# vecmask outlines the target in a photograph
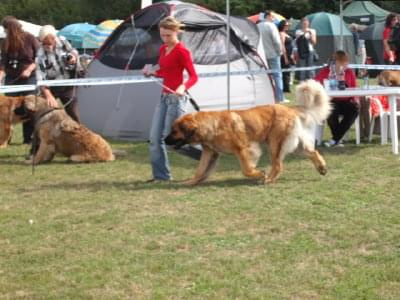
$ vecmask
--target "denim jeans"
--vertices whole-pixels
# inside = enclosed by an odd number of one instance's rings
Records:
[[[185,113],[187,101],[187,97],[183,96],[179,97],[172,94],[163,94],[158,105],[156,107],[153,116],[150,133],[150,145],[149,147],[153,178],[161,180],[170,180],[171,178],[169,162],[167,152],[167,148],[164,140],[170,132],[173,122],[179,117]]]
[[[301,67],[310,67],[314,65],[314,51],[310,51],[308,57],[307,57],[304,59],[299,58],[299,62],[298,66]],[[299,80],[302,81],[309,79],[314,78],[315,74],[315,71],[313,70],[309,70],[311,71],[299,71]]]
[[[272,73],[274,79],[275,85],[275,95],[278,101],[278,102],[282,102],[284,98],[283,91],[283,85],[282,75],[281,71]],[[278,56],[273,58],[267,59],[268,67],[273,70],[281,70],[281,65],[280,56]]]

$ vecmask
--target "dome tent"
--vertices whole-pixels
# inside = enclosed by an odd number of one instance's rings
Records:
[[[339,16],[332,14],[323,12],[313,13],[315,14],[306,15],[310,22],[310,27],[316,30],[317,34],[317,39],[316,50],[319,55],[320,59],[320,63],[324,63],[328,61],[328,60],[336,50],[343,50],[347,52],[350,58],[350,62],[353,63],[355,62],[355,54],[354,43],[352,34],[345,25],[344,22],[341,22]],[[342,23],[343,44],[343,49],[339,49],[340,47],[340,26]],[[298,28],[301,28],[301,23],[299,23]]]
[[[169,1],[154,4],[136,12],[129,18],[118,26],[99,50],[88,68],[87,77],[101,77],[131,75],[142,75],[141,71],[145,64],[154,64],[158,62],[159,49],[162,42],[159,35],[158,22],[166,16],[173,15],[186,26],[180,38],[192,53],[195,66],[198,73],[226,72],[227,68],[226,27],[227,17],[196,5],[177,1]],[[118,85],[82,87],[78,88],[79,107],[82,122],[93,130],[109,138],[128,140],[148,140],[152,115],[161,94],[161,88],[157,83],[149,81],[130,84],[122,87]],[[229,46],[231,71],[256,71],[266,69],[262,47],[258,30],[255,24],[245,18],[231,17],[231,40]],[[231,77],[231,94],[230,101],[232,109],[241,109],[257,105],[274,103],[274,94],[270,77],[266,74],[247,75],[236,75]],[[226,75],[215,77],[200,77],[198,83],[189,91],[202,110],[218,110],[227,108],[226,89]]]
[[[378,6],[370,1],[353,1],[343,10],[343,18],[345,22],[349,23],[353,23],[369,25],[372,24],[385,21],[386,17],[390,12],[383,9]]]

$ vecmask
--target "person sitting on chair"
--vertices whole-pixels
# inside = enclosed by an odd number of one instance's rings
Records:
[[[332,139],[324,143],[325,147],[339,146],[343,146],[342,139],[345,134],[355,121],[359,113],[359,103],[358,98],[352,97],[331,98],[332,108],[333,108],[330,115],[327,120],[328,125],[332,134]],[[335,62],[336,74],[339,74],[343,69],[344,73],[344,79],[346,87],[356,87],[357,83],[355,74],[353,70],[347,68],[349,61],[349,57],[347,53],[341,50],[339,50],[334,53],[333,58]],[[322,83],[326,79],[329,77],[331,67],[327,66],[320,70],[320,72],[316,75],[314,79]]]

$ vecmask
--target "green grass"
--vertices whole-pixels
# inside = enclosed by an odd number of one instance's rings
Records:
[[[207,183],[193,188],[182,186],[179,182],[152,184],[143,183],[151,177],[146,143],[112,143],[114,148],[127,150],[128,155],[110,163],[88,164],[67,164],[62,156],[49,164],[37,166],[33,176],[31,167],[22,163],[28,147],[19,144],[21,139],[19,129],[12,145],[0,152],[0,299],[398,299],[400,294],[400,194],[399,189],[400,159],[391,153],[390,145],[380,146],[378,138],[373,143],[355,146],[353,140],[342,149],[320,149],[327,162],[329,170],[326,176],[320,176],[306,158],[292,154],[285,160],[285,171],[276,184],[264,186],[242,177],[237,161],[231,156],[223,156],[216,171]],[[170,153],[173,175],[176,180],[186,179],[192,175],[198,163],[175,153]],[[269,161],[264,155],[259,166],[266,168]]]

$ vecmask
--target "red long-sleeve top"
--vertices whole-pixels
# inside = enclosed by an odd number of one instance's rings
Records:
[[[159,66],[161,67],[157,70],[155,75],[164,79],[162,84],[170,89],[163,87],[163,93],[171,93],[171,90],[175,91],[183,82],[187,90],[191,87],[197,82],[198,78],[197,74],[194,67],[192,60],[191,52],[180,42],[178,42],[168,55],[166,52],[167,45],[163,44],[160,48]],[[188,80],[184,83],[183,72],[185,69],[189,76]]]
[[[350,88],[358,87],[357,86],[357,82],[355,74],[353,70],[351,69],[345,69],[345,75],[344,73],[345,78],[346,86]],[[326,66],[320,70],[314,78],[316,80],[323,84],[324,79],[328,79],[330,71],[329,66]],[[345,98],[347,97],[340,97],[335,99],[358,99],[358,97],[351,97]]]

